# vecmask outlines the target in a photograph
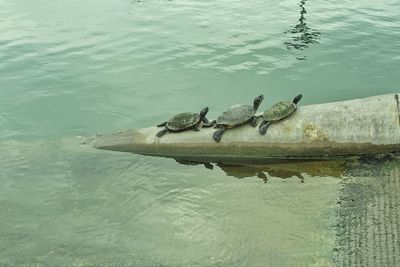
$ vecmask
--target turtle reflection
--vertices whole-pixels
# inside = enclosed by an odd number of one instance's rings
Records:
[[[230,165],[226,165],[219,163],[215,164],[222,169],[228,176],[232,176],[238,178],[254,177],[255,176],[261,179],[266,183],[269,176],[276,177],[284,179],[296,177],[300,180],[301,183],[304,183],[304,178],[301,172],[294,171],[290,170],[280,169],[275,169],[265,166],[250,166]]]
[[[289,33],[293,35],[290,41],[284,43],[287,49],[293,49],[302,50],[309,47],[309,44],[318,43],[317,39],[321,33],[307,26],[305,15],[308,13],[305,8],[305,4],[307,0],[301,0],[299,5],[300,7],[300,14],[299,23],[297,24],[291,29],[284,33]],[[297,58],[300,60],[304,60],[306,58]]]

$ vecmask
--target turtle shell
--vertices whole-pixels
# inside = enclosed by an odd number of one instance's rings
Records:
[[[277,121],[282,119],[288,116],[294,112],[295,110],[296,112],[297,107],[294,103],[286,101],[282,101],[275,104],[269,109],[264,112],[263,115],[264,120],[269,121]]]
[[[233,126],[242,124],[249,120],[251,117],[255,115],[255,111],[253,107],[253,106],[248,105],[244,105],[238,104],[240,105],[235,105],[230,107],[226,110],[217,118],[216,123],[222,125],[224,125]]]
[[[178,114],[171,118],[168,122],[166,126],[167,129],[174,131],[178,131],[186,129],[195,126],[200,120],[200,114],[196,113],[186,112],[188,113],[184,113]]]

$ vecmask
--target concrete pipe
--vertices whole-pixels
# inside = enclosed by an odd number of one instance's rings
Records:
[[[200,132],[188,131],[176,133],[168,133],[159,139],[156,134],[161,128],[155,127],[125,130],[117,133],[98,135],[89,141],[94,148],[155,156],[168,157],[192,161],[209,162],[254,162],[275,159],[320,159],[357,156],[396,152],[400,151],[400,113],[399,94],[389,94],[360,99],[304,106],[300,106],[296,112],[289,117],[270,126],[266,135],[259,135],[258,127],[254,128],[250,125],[245,125],[227,130],[223,136],[220,143],[215,142],[212,137],[215,128],[202,128]]]

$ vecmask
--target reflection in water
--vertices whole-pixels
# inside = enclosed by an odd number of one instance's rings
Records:
[[[382,167],[389,162],[392,164],[400,162],[400,154],[396,153],[390,154],[380,154],[351,159],[321,160],[272,160],[262,164],[258,163],[229,164],[227,163],[213,163],[218,167],[225,172],[226,176],[232,176],[238,178],[257,177],[267,182],[269,177],[275,177],[284,179],[296,177],[304,184],[304,174],[313,177],[317,176],[324,177],[349,178],[350,177],[362,177],[379,176]],[[188,166],[204,165],[205,168],[213,170],[215,165],[209,162],[196,162],[179,159],[174,159],[179,163]]]
[[[207,162],[202,163],[198,162],[196,162],[180,159],[174,159],[180,164],[190,166],[204,165],[205,168],[212,170],[214,166],[211,163]]]
[[[234,165],[230,164],[216,163],[217,167],[224,171],[226,175],[235,177],[239,179],[249,177],[257,177],[266,182],[268,181],[268,177],[275,177],[284,179],[296,177],[304,184],[304,178],[303,174],[306,174],[310,176],[321,176],[340,177],[344,174],[346,163],[341,160],[334,160],[332,161],[301,161],[277,162],[260,165],[242,165],[236,164]],[[208,169],[212,170],[214,166],[210,163],[194,162],[178,159],[177,162],[184,165],[190,166],[199,165],[203,165]]]
[[[244,178],[249,177],[256,176],[261,179],[266,183],[268,180],[268,176],[278,177],[284,179],[295,177],[299,178],[302,183],[304,183],[304,178],[301,173],[301,172],[284,169],[275,169],[268,166],[249,166],[231,165],[217,164],[217,166],[221,168],[228,176],[232,176],[238,178]]]
[[[320,34],[321,33],[317,31],[308,27],[306,22],[305,15],[307,12],[304,6],[307,0],[300,0],[300,14],[299,23],[289,30],[284,33],[289,33],[293,35],[291,41],[283,43],[288,50],[293,49],[302,50],[308,48],[309,44],[318,43],[317,39]],[[306,58],[304,57],[297,59],[303,60]]]

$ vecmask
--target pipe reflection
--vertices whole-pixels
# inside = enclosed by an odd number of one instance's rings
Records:
[[[235,164],[215,163],[215,166],[221,169],[226,175],[240,179],[248,177],[258,177],[266,183],[270,177],[275,177],[283,179],[296,178],[302,183],[304,183],[304,174],[312,177],[315,176],[320,176],[341,177],[345,170],[345,161],[341,160],[326,161],[322,160],[320,161],[288,161],[274,162],[261,165],[253,165],[247,164],[245,165]],[[180,160],[175,159],[178,163],[189,166],[200,165],[204,165],[204,167],[211,170],[214,169],[214,165],[210,163],[194,162],[178,159]]]
[[[320,176],[323,177],[334,177],[338,178],[347,177],[370,177],[379,176],[383,167],[388,166],[400,165],[400,153],[391,153],[382,155],[380,154],[373,156],[366,156],[358,158],[348,159],[324,160],[273,160],[261,163],[260,162],[254,163],[249,162],[241,164],[233,163],[225,163],[197,162],[180,159],[174,159],[180,164],[191,166],[202,165],[209,170],[213,170],[215,166],[222,170],[228,176],[234,177],[239,179],[249,177],[257,177],[267,182],[269,177],[275,177],[284,179],[293,178],[298,178],[303,184],[305,175],[312,177]]]

